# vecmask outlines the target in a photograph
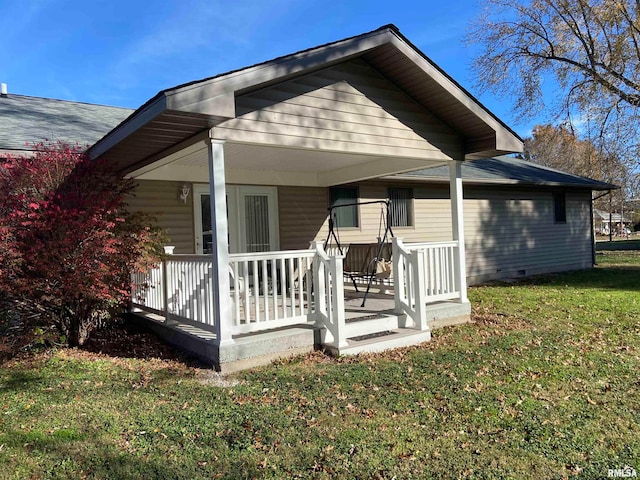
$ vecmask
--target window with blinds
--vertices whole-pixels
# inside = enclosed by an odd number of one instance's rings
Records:
[[[413,225],[413,214],[412,210],[413,190],[412,188],[388,188],[388,194],[390,202],[390,222],[392,227],[405,227]]]
[[[337,208],[332,211],[335,226],[340,227],[359,227],[358,209],[357,205],[344,206],[346,207]],[[357,202],[359,197],[357,187],[332,187],[330,190],[330,206],[335,206],[351,204]]]

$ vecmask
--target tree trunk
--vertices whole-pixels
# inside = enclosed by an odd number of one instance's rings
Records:
[[[72,348],[83,346],[88,338],[91,331],[92,323],[91,319],[85,319],[76,317],[72,317],[66,322],[67,328],[63,328],[63,333],[67,338],[67,345]]]

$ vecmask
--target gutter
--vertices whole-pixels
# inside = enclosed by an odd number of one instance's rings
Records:
[[[595,234],[594,215],[594,211],[593,202],[598,199],[611,194],[612,189],[610,189],[605,192],[597,196],[592,198],[590,204],[591,228],[592,250],[592,265],[595,266],[596,264],[596,245]],[[610,241],[612,241],[611,237],[612,233],[611,224],[611,217],[610,220],[609,226],[610,237]],[[611,216],[611,210],[610,212],[610,218]]]

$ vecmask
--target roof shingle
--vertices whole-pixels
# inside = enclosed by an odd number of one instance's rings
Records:
[[[501,156],[496,158],[491,158],[469,161],[462,163],[462,179],[470,183],[503,184],[518,184],[548,186],[562,186],[581,187],[596,190],[606,190],[619,188],[615,185],[564,172],[512,157]],[[436,181],[448,181],[449,171],[447,165],[419,170],[398,175],[395,177],[411,178]]]
[[[59,140],[84,145],[92,145],[131,114],[133,110],[125,108],[107,106],[37,97],[10,94],[6,96],[0,96],[0,149],[23,151],[32,149],[26,145],[36,143],[45,140],[55,141]]]

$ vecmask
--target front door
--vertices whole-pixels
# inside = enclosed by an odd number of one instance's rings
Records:
[[[277,209],[277,189],[273,187],[251,186],[232,186],[226,185],[226,189],[229,251],[233,253],[246,253],[277,250],[279,247]],[[197,254],[212,253],[213,242],[211,228],[210,192],[208,185],[194,185],[195,250]]]

